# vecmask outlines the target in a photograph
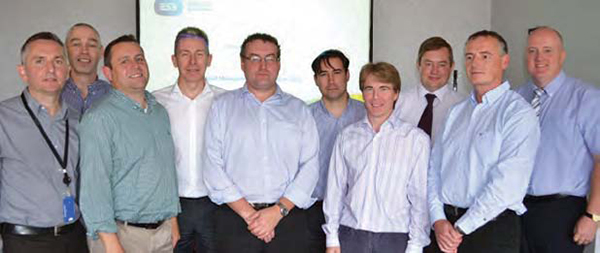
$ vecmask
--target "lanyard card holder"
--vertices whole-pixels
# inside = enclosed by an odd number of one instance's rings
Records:
[[[71,223],[75,221],[75,200],[73,196],[69,194],[63,198],[63,215],[65,224]]]

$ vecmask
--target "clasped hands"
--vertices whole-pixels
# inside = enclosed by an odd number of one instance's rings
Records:
[[[270,207],[255,211],[246,217],[244,219],[248,225],[248,230],[254,235],[258,238],[268,244],[275,236],[275,228],[279,222],[283,217],[280,212],[277,206]]]
[[[454,253],[458,252],[458,248],[462,240],[462,234],[455,228],[453,226],[448,220],[439,220],[434,223],[434,230],[437,242],[439,247],[442,252],[449,253]]]

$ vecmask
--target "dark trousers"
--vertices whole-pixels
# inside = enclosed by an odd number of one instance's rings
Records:
[[[325,252],[326,248],[326,238],[322,226],[325,222],[323,210],[323,201],[316,201],[307,211],[307,222],[309,237],[309,252],[314,253],[321,253]]]
[[[403,252],[406,250],[407,244],[409,238],[407,233],[378,233],[367,231],[354,229],[346,226],[340,225],[339,230],[339,237],[341,249],[341,252],[346,253],[392,253]]]
[[[3,247],[3,252],[8,253],[79,253],[84,253],[89,252],[87,245],[85,230],[83,226],[80,222],[77,222],[76,227],[70,232],[56,236],[54,234],[32,235],[18,235],[7,233],[2,233]]]
[[[203,197],[201,198],[180,198],[180,202],[182,211],[178,216],[178,223],[181,237],[176,246],[174,252],[178,253],[191,252],[202,253],[211,252],[215,252],[213,244],[214,238],[214,212],[217,208],[217,205],[212,202],[208,197]]]
[[[583,253],[584,247],[576,244],[573,240],[573,231],[577,221],[582,216],[585,211],[587,203],[585,198],[570,196],[557,199],[551,199],[543,201],[536,201],[526,198],[524,202],[528,210],[522,217],[523,235],[523,242],[522,253]]]
[[[463,236],[462,243],[459,245],[458,252],[463,253],[515,253],[519,252],[521,236],[521,224],[519,216],[513,211],[507,210],[468,235]],[[448,220],[453,224],[465,213],[466,209],[459,211],[452,211],[450,207],[445,206],[445,213]],[[425,252],[441,252],[434,235],[430,245]]]
[[[306,219],[306,211],[296,208],[292,209],[288,215],[280,220],[275,229],[275,236],[271,242],[266,243],[253,235],[247,228],[246,222],[225,204],[218,207],[215,213],[215,241],[216,251],[220,253],[236,253],[240,252],[249,253],[278,253],[282,252],[291,253],[304,253],[308,252],[308,229]]]

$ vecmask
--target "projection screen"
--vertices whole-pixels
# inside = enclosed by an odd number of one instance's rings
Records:
[[[270,34],[277,38],[281,46],[281,67],[278,82],[283,91],[293,94],[307,102],[311,102],[320,98],[320,94],[314,82],[311,64],[314,58],[323,51],[329,49],[338,49],[345,53],[350,60],[350,80],[348,86],[349,92],[354,95],[359,94],[358,79],[360,67],[369,61],[371,42],[371,0],[180,0],[138,0],[138,34],[150,68],[150,78],[148,90],[152,91],[175,83],[178,75],[177,69],[172,65],[171,56],[174,52],[174,40],[178,31],[187,26],[194,26],[203,30],[208,34],[210,51],[213,56],[212,63],[206,74],[209,83],[230,90],[241,87],[244,83],[244,77],[240,67],[240,47],[244,39],[252,33],[261,32]]]

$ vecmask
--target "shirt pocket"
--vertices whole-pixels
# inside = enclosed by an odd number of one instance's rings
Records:
[[[482,162],[484,166],[488,167],[493,165],[497,160],[499,156],[499,151],[500,141],[498,140],[499,136],[497,136],[496,132],[492,130],[484,130],[476,132],[473,138],[473,142],[472,151],[475,153],[478,160]]]

